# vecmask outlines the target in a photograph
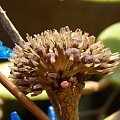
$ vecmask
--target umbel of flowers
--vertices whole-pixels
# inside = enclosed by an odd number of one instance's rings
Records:
[[[27,42],[21,40],[19,44],[15,46],[14,51],[15,56],[10,59],[14,64],[11,68],[11,77],[13,81],[18,87],[22,92],[26,94],[31,93],[31,95],[35,96],[39,94],[44,90],[46,90],[51,101],[57,114],[59,120],[79,120],[78,107],[79,100],[81,96],[83,89],[85,85],[84,81],[87,80],[88,76],[95,74],[110,74],[117,65],[118,65],[119,55],[117,52],[112,54],[110,48],[104,48],[102,41],[95,42],[95,36],[89,36],[89,33],[83,33],[80,29],[76,29],[73,33],[68,27],[62,27],[59,32],[56,30],[47,30],[40,34],[35,35],[32,37],[27,34]]]

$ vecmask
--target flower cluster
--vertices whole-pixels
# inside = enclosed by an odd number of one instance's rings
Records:
[[[119,64],[119,55],[118,53],[114,53],[112,54],[110,49],[108,48],[104,48],[102,41],[100,41],[96,42],[94,36],[89,36],[89,34],[87,33],[83,33],[80,29],[76,29],[73,33],[69,28],[70,27],[62,27],[59,32],[56,30],[47,30],[40,34],[34,35],[34,37],[32,37],[27,34],[27,42],[23,41],[22,41],[17,45],[15,46],[14,51],[15,56],[11,58],[11,60],[14,64],[14,65],[11,69],[11,77],[13,81],[20,89],[22,91],[26,94],[31,93],[34,95],[41,94],[42,90],[57,89],[67,88],[67,87],[71,86],[75,87],[78,84],[82,84],[86,78],[88,76],[92,74],[108,74],[112,72],[115,67]]]

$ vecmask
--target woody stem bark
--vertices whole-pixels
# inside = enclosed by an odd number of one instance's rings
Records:
[[[80,98],[82,94],[82,92],[84,85],[78,84],[79,85],[69,87],[69,88],[59,90],[51,91],[48,92],[47,90],[47,92],[51,102],[56,112],[58,119],[59,120],[79,120],[79,114],[78,107]]]
[[[14,42],[14,43],[18,44],[20,40],[21,41],[24,41],[20,34],[19,33],[10,20],[6,14],[6,13],[2,8],[0,5],[0,22],[6,31]]]

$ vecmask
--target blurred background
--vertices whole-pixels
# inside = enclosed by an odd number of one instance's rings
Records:
[[[82,31],[91,33],[89,34],[97,37],[101,35],[103,30],[113,24],[120,22],[120,2],[109,2],[109,0],[106,2],[102,1],[86,0],[37,0],[33,1],[27,0],[0,0],[0,4],[5,11],[12,22],[20,33],[23,38],[26,39],[26,33],[29,33],[31,35],[40,33],[48,29],[56,29],[59,31],[60,28],[65,26],[69,26],[71,30],[75,30],[76,28],[80,28]],[[99,116],[100,115],[107,116],[112,113],[120,109],[120,95],[119,88],[116,84],[112,84],[111,86],[104,90],[90,95],[83,96],[80,105],[80,112],[81,120],[102,120],[102,118],[98,118]],[[36,118],[29,113],[21,104],[14,99],[5,99],[3,98],[0,96],[4,101],[3,109],[4,113],[4,117],[0,120],[9,120],[9,113],[15,110],[19,113],[22,120],[36,120]],[[0,24],[0,39],[4,44],[4,45],[9,47],[11,48],[15,47],[13,42]],[[36,100],[35,103],[43,110],[47,113],[47,108],[50,104],[50,103],[47,97],[43,100]],[[110,100],[108,99],[112,99],[109,105],[105,108],[105,112],[101,113],[100,114],[100,109]],[[2,64],[8,60],[6,60],[0,59],[0,63]],[[112,32],[108,32],[107,35],[113,35],[114,33],[114,29]],[[98,80],[98,77],[95,77],[94,80]],[[115,46],[113,41],[111,46]],[[105,37],[100,37],[101,39]],[[120,39],[120,33],[118,36],[119,36]],[[117,49],[120,51],[120,48]],[[120,25],[119,23],[119,27],[120,29]],[[120,45],[120,41],[119,44],[116,45]]]

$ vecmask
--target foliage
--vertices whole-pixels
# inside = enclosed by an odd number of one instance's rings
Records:
[[[105,46],[105,47],[109,47],[112,51],[113,52],[120,52],[120,46],[119,48],[120,44],[120,22],[119,22],[117,23],[116,23],[108,27],[100,33],[100,34],[97,39],[98,40],[102,40],[104,42]],[[119,85],[120,87],[120,64],[118,67],[114,72],[114,73],[109,76],[112,83],[116,84],[114,85]]]
[[[81,1],[93,2],[105,3],[116,2],[120,2],[120,0],[83,0]]]

